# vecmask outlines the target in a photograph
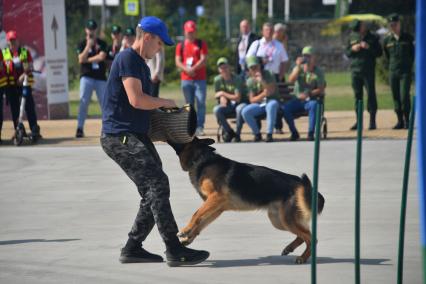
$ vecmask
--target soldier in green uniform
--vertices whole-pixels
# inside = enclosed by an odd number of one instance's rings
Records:
[[[349,42],[346,49],[346,55],[352,59],[351,65],[352,81],[352,86],[355,96],[355,109],[357,109],[357,105],[356,100],[363,100],[363,87],[366,87],[368,98],[367,107],[370,117],[369,129],[371,130],[376,129],[376,122],[377,102],[375,86],[375,72],[376,58],[382,56],[382,51],[378,36],[370,32],[367,28],[365,22],[357,20],[351,23],[352,32],[350,35]],[[358,127],[356,122],[350,129],[354,130]]]
[[[410,109],[410,88],[412,80],[412,72],[415,54],[414,39],[412,35],[401,31],[401,24],[398,14],[392,14],[388,17],[390,33],[384,38],[384,53],[388,63],[389,63],[389,80],[394,102],[394,107],[398,120],[397,124],[392,128],[399,129],[408,128],[408,124]]]

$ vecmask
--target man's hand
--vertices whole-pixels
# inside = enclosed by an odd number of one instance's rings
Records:
[[[224,96],[220,96],[219,100],[219,104],[224,107],[226,107],[228,102],[228,99]]]
[[[163,107],[166,108],[173,108],[177,107],[177,106],[174,100],[168,99],[163,99]]]
[[[356,52],[360,51],[361,47],[361,44],[359,43],[357,44],[355,44],[351,47],[352,51]]]
[[[363,41],[360,43],[360,47],[364,49],[368,49],[369,48],[369,44],[367,42]]]
[[[159,81],[158,75],[154,75],[151,80],[153,84],[154,83],[158,83]]]
[[[308,97],[308,95],[304,93],[300,93],[298,97],[300,100],[305,101]]]
[[[94,39],[89,37],[86,37],[86,47],[91,48],[94,44]]]
[[[216,99],[224,96],[224,92],[222,91],[220,91],[216,93],[215,96]]]
[[[296,62],[295,60],[296,64],[297,65],[299,65],[303,64],[304,58],[302,57],[297,57]]]
[[[187,67],[184,69],[185,73],[187,73],[190,77],[194,77],[195,76],[195,72],[193,68],[191,67]]]

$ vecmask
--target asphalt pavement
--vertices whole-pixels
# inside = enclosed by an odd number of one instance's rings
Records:
[[[116,164],[108,158],[99,146],[63,147],[0,147],[0,283],[248,283],[310,283],[310,264],[298,265],[294,263],[296,255],[300,255],[304,248],[299,248],[293,255],[280,256],[282,249],[295,238],[292,234],[274,229],[264,211],[242,212],[226,212],[200,234],[190,247],[209,250],[212,256],[204,263],[191,267],[169,268],[166,263],[148,264],[120,264],[118,258],[137,211],[139,200],[136,188]],[[364,142],[362,164],[361,237],[361,283],[395,283],[402,180],[406,140],[371,140]],[[318,221],[318,283],[354,283],[354,252],[355,140],[342,141],[326,141],[321,144],[319,182],[319,190],[325,197],[325,208]],[[278,143],[260,143],[220,144],[215,146],[220,154],[239,161],[259,164],[297,175],[306,173],[312,178],[314,142]],[[178,226],[183,227],[202,202],[190,184],[187,173],[182,171],[175,153],[168,145],[156,145],[171,184],[171,202]],[[422,274],[419,230],[416,153],[414,144],[409,183],[405,246],[404,283],[420,283]],[[155,227],[143,246],[151,251],[163,255],[165,248]]]

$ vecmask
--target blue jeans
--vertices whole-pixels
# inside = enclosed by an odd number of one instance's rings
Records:
[[[245,121],[249,126],[252,130],[253,134],[256,135],[260,133],[259,128],[257,124],[256,117],[262,115],[266,113],[267,127],[267,134],[272,134],[275,123],[278,110],[279,104],[277,100],[272,99],[267,102],[266,105],[264,104],[253,103],[246,106],[242,111],[242,115]]]
[[[83,129],[85,120],[86,119],[88,107],[90,103],[92,94],[95,89],[100,106],[102,106],[102,102],[104,94],[106,87],[106,81],[94,79],[89,77],[84,76],[80,78],[80,101],[78,117],[78,128]]]
[[[305,111],[309,111],[309,129],[308,131],[313,133],[315,129],[315,117],[316,107],[318,104],[317,100],[303,101],[298,99],[294,99],[283,105],[283,114],[291,132],[296,134],[297,130],[294,121],[294,115]]]
[[[220,105],[216,105],[213,110],[218,122],[224,129],[228,133],[232,131],[232,129],[227,121],[226,116],[228,115],[235,114],[236,116],[236,131],[235,131],[237,135],[240,135],[244,120],[242,116],[242,112],[243,108],[248,104],[245,103],[241,103],[237,105],[235,104],[229,104],[225,107]]]
[[[182,80],[181,85],[182,90],[185,98],[185,102],[195,106],[195,98],[197,104],[196,108],[197,112],[197,127],[201,127],[204,128],[206,108],[206,80]]]

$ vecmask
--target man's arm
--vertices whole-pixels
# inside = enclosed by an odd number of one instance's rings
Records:
[[[156,109],[162,107],[171,108],[176,106],[175,102],[172,100],[153,97],[143,93],[142,88],[142,84],[140,80],[136,78],[132,77],[123,77],[122,80],[129,102],[133,107],[138,109],[145,110],[149,110]]]
[[[264,90],[257,94],[255,94],[252,92],[250,92],[249,97],[250,104],[251,103],[257,103],[262,101],[267,95],[267,91],[265,88]]]
[[[95,62],[97,63],[101,62],[105,60],[107,55],[106,52],[102,51],[100,53],[94,56],[90,57],[87,58],[87,63],[91,63]]]

